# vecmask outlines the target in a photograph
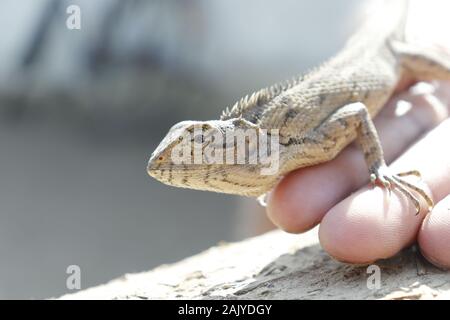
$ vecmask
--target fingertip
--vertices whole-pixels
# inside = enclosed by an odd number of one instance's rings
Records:
[[[450,195],[445,198],[436,204],[433,210],[427,215],[422,224],[419,234],[418,240],[421,251],[425,258],[437,266],[446,269],[450,269]]]
[[[339,261],[354,263],[364,263],[369,262],[383,255],[379,253],[380,246],[378,244],[380,236],[375,219],[375,214],[370,213],[375,208],[366,206],[364,209],[356,202],[350,201],[346,199],[333,208],[325,215],[319,228],[319,236],[320,242],[324,250]],[[359,198],[366,198],[363,192]],[[360,211],[368,208],[370,211]]]
[[[412,208],[405,210],[408,205],[394,193],[389,197],[386,191],[380,188],[374,188],[361,191],[349,197],[330,210],[322,220],[319,230],[319,237],[322,247],[332,256],[341,261],[360,264],[367,263],[392,256],[411,243],[414,239],[421,221],[421,217],[414,216]]]

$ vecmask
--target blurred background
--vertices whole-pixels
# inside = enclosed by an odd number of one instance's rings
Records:
[[[82,289],[100,284],[126,273],[142,271],[195,254],[223,240],[234,241],[262,232],[266,227],[260,225],[264,212],[255,202],[234,196],[173,188],[151,179],[145,172],[148,157],[172,124],[178,121],[216,119],[223,109],[245,94],[305,71],[334,54],[343,44],[354,28],[360,1],[352,0],[331,1],[287,0],[210,1],[204,0],[95,0],[2,0],[0,7],[0,299],[57,297],[69,291],[66,287],[66,267],[74,264],[80,266]],[[81,10],[81,30],[69,30],[66,26],[68,5],[78,5]]]

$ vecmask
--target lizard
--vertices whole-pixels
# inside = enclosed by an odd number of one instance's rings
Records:
[[[407,180],[406,176],[420,176],[420,171],[412,169],[406,172],[394,172],[385,162],[382,148],[373,119],[384,106],[394,92],[397,85],[406,79],[421,80],[450,80],[450,58],[440,52],[427,49],[418,44],[408,41],[405,32],[408,13],[408,1],[396,1],[394,7],[383,10],[381,23],[378,15],[361,26],[334,57],[311,71],[290,81],[265,88],[241,99],[223,112],[219,120],[201,121],[182,121],[173,126],[152,154],[147,165],[147,174],[164,183],[173,186],[247,196],[260,197],[270,191],[284,175],[293,170],[322,163],[333,159],[351,142],[356,141],[362,150],[371,182],[389,190],[397,190],[412,201],[418,215],[422,208],[420,198],[424,199],[430,211],[434,204],[431,196],[420,185]],[[204,135],[208,130],[220,135],[239,129],[256,130],[277,130],[279,137],[278,145],[279,169],[272,175],[258,175],[255,170],[262,164],[184,163],[175,163],[172,158],[174,150],[187,140],[192,143],[205,142]],[[228,147],[219,139],[220,143],[208,142],[220,149],[236,148],[236,144]],[[250,155],[258,145],[246,143]],[[199,127],[202,135],[192,137],[193,129]]]

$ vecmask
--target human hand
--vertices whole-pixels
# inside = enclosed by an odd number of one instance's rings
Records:
[[[388,191],[379,187],[364,186],[368,180],[368,173],[361,150],[354,144],[350,145],[333,160],[326,163],[293,171],[284,178],[269,196],[267,210],[269,218],[278,226],[287,232],[298,233],[308,230],[320,223],[319,236],[322,247],[332,256],[341,261],[352,263],[368,263],[378,259],[389,257],[417,241],[424,256],[435,265],[450,269],[450,118],[450,82],[438,82],[431,84],[420,83],[407,90],[396,94],[375,120],[387,163],[394,161],[391,165],[396,173],[413,169],[419,170],[435,202],[435,208],[427,214],[424,210],[416,217],[414,205],[399,192],[394,191],[389,195]],[[408,108],[412,108],[403,115],[398,117],[399,112]],[[400,153],[416,141],[408,151]],[[426,135],[421,136],[431,129]]]

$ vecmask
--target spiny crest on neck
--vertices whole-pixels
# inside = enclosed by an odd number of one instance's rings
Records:
[[[228,120],[234,118],[242,117],[242,115],[245,111],[261,105],[268,102],[285,91],[295,86],[305,79],[305,75],[301,75],[280,83],[275,84],[269,87],[264,88],[242,98],[234,104],[232,108],[227,107],[222,113],[220,120]]]

